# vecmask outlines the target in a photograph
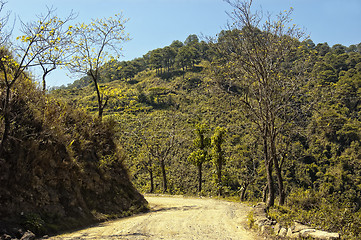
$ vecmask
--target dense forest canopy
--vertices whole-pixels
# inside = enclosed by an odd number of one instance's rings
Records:
[[[168,46],[150,51],[143,56],[130,61],[119,61],[116,57],[90,58],[82,65],[78,54],[72,68],[87,75],[66,86],[42,94],[44,98],[55,99],[71,109],[79,109],[93,116],[94,131],[86,127],[84,131],[80,126],[90,124],[91,120],[74,119],[59,123],[56,132],[66,129],[67,148],[75,158],[83,154],[97,160],[96,166],[106,169],[116,167],[113,157],[121,152],[134,185],[142,192],[197,195],[206,196],[229,196],[251,201],[266,201],[272,217],[282,221],[297,220],[329,230],[341,232],[345,239],[359,238],[361,233],[361,121],[360,117],[361,71],[361,43],[349,46],[338,44],[330,46],[326,43],[315,43],[304,35],[291,21],[292,10],[283,12],[264,21],[261,14],[251,12],[251,1],[228,1],[233,7],[232,24],[213,38],[203,39],[193,34],[182,41],[175,40]],[[19,90],[27,77],[25,69],[29,66],[11,61],[11,51],[3,47],[0,68],[3,80],[1,87],[3,105],[20,104],[14,96],[27,97],[26,93]],[[19,125],[14,107],[8,109],[4,107],[2,111],[2,154],[8,152]],[[122,31],[125,23],[120,16],[96,21],[92,23],[76,25],[76,31],[66,27],[68,35],[77,34],[82,42],[93,41],[87,28],[96,27],[104,31],[104,21],[109,28],[112,23]],[[52,42],[61,43],[81,54],[89,55],[80,43],[72,48],[65,42]],[[98,144],[112,146],[108,153],[101,154],[101,149],[86,151]],[[34,115],[36,119],[43,116],[48,124],[47,112],[36,108]],[[108,130],[112,141],[103,144],[105,136]],[[123,33],[113,39],[128,40],[127,35]],[[31,44],[28,38],[24,37],[23,44]],[[107,47],[114,48],[121,47],[115,43]],[[72,131],[68,124],[74,124]],[[98,57],[102,54],[101,45]],[[42,46],[46,49],[46,40]]]

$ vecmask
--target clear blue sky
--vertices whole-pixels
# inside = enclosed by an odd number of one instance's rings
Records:
[[[100,18],[109,17],[122,11],[124,16],[130,19],[126,26],[126,30],[130,35],[132,40],[124,44],[124,57],[119,60],[130,60],[143,55],[151,50],[171,44],[174,39],[184,41],[188,35],[193,34],[209,36],[213,36],[222,30],[229,19],[226,13],[232,10],[230,6],[221,0],[60,0],[7,0],[6,9],[11,11],[25,22],[33,20],[35,15],[46,12],[46,6],[52,6],[58,9],[58,16],[65,16],[72,10],[79,14],[76,22],[88,22],[93,18]],[[262,8],[263,12],[268,12],[276,14],[293,6],[294,10],[292,18],[294,23],[305,29],[315,43],[328,42],[330,46],[339,43],[346,46],[361,43],[361,0],[254,0],[254,6],[258,9]],[[75,80],[71,78],[61,71],[56,70],[48,78],[48,86],[54,86],[65,85]]]

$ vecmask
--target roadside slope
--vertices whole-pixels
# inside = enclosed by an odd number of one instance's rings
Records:
[[[250,232],[245,229],[247,214],[250,208],[242,204],[210,199],[185,198],[181,197],[171,197],[147,196],[146,198],[150,205],[153,211],[149,213],[105,223],[99,225],[95,227],[86,229],[80,231],[51,238],[52,239],[129,239],[133,240],[150,239],[240,239],[239,240],[263,239]]]

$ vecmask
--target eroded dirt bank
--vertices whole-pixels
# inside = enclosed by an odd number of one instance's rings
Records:
[[[130,239],[134,240],[147,239],[223,239],[253,240],[262,239],[252,232],[245,229],[246,224],[247,214],[250,209],[246,205],[210,199],[186,198],[178,196],[173,197],[167,196],[145,196],[153,210],[145,214],[104,223],[94,227],[71,233],[50,238],[53,239]]]

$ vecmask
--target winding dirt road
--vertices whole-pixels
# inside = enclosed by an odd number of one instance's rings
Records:
[[[151,212],[144,214],[103,223],[97,226],[72,233],[56,236],[49,239],[127,239],[131,240],[160,239],[211,239],[224,240],[228,239],[247,240],[257,240],[262,238],[257,236],[256,234],[245,229],[247,216],[248,212],[250,208],[242,204],[210,199],[188,198],[177,196],[145,196],[152,209]]]

